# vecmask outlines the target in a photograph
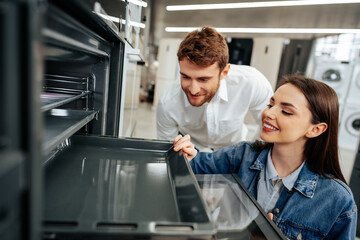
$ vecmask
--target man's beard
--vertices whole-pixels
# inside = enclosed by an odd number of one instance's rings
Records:
[[[184,93],[185,92],[188,99],[188,101],[191,105],[195,107],[199,107],[203,105],[204,103],[209,102],[212,100],[216,93],[219,88],[220,84],[220,80],[217,86],[215,90],[214,88],[211,92],[206,93],[206,95],[202,95],[200,96],[204,97],[202,101],[198,103],[194,104],[190,101],[190,99],[189,95],[191,95],[190,91],[186,90],[183,89]]]

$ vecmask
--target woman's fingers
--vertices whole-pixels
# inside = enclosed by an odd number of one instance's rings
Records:
[[[197,152],[193,143],[191,143],[190,138],[190,137],[188,134],[184,136],[178,135],[174,140],[174,151],[178,151],[182,150],[189,161],[196,156]]]
[[[190,141],[190,137],[188,134],[183,137],[180,135],[177,136],[174,140],[174,150],[177,151],[178,151],[183,148],[188,146],[193,145]]]
[[[187,153],[189,157],[193,157],[197,154],[197,150],[193,147],[195,146],[193,145],[190,147],[184,148],[186,149],[183,151]]]
[[[182,138],[182,134],[181,136],[180,134],[176,136],[174,140],[174,145]]]
[[[174,144],[174,150],[177,151],[182,150],[180,149],[184,150],[185,148],[189,148],[193,147],[193,145],[190,141],[180,142],[181,141],[177,142],[178,143]]]

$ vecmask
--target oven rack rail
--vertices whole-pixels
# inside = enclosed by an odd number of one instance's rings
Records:
[[[91,94],[93,92],[89,91],[85,91],[77,95],[66,94],[54,93],[48,94],[50,93],[45,93],[41,94],[42,105],[41,110],[43,112],[56,108],[79,99],[87,96]]]
[[[42,151],[44,155],[47,155],[64,141],[91,121],[97,118],[98,111],[72,110],[74,109],[53,109],[45,113],[45,127],[44,136],[42,144]]]

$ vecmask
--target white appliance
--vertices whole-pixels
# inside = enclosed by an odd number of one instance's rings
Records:
[[[352,69],[352,65],[347,62],[342,62],[337,60],[329,59],[321,57],[315,58],[315,67],[313,77],[315,79],[323,82],[327,84],[333,88],[336,92],[340,101],[344,101],[347,95],[348,89],[350,84]]]
[[[359,145],[360,133],[360,105],[347,103],[344,107],[343,111],[343,115],[340,123],[339,138],[339,147],[345,149],[355,151]]]
[[[360,61],[358,62],[357,62],[354,68],[352,76],[350,83],[350,87],[348,93],[347,100],[346,98],[347,103],[358,105],[360,106]]]
[[[341,123],[343,115],[343,110],[345,105],[343,101],[341,100],[339,100],[339,122]]]
[[[182,39],[172,38],[165,38],[160,41],[158,53],[157,58],[159,63],[156,75],[155,90],[154,96],[153,107],[156,107],[161,96],[164,91],[170,86],[177,81],[180,83],[179,62],[178,64],[177,52]]]

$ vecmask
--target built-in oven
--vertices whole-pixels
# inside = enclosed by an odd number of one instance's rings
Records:
[[[95,134],[102,135],[117,136],[119,131],[119,123],[124,43],[115,24],[105,20],[97,15],[95,7],[100,5],[94,1],[81,1],[5,0],[0,2],[0,22],[1,30],[0,45],[1,105],[4,115],[1,121],[0,142],[0,191],[2,196],[0,202],[0,239],[40,239],[42,235],[44,193],[43,189],[47,182],[44,176],[48,165],[65,149],[71,145],[69,138],[75,134],[90,135]]]
[[[0,129],[0,239],[111,239],[115,238],[127,239],[162,238],[211,239],[215,230],[195,179],[184,156],[173,151],[171,143],[152,140],[123,139],[118,137],[121,117],[122,82],[125,44],[118,26],[109,21],[99,2],[88,0],[63,1],[59,0],[22,0],[14,1],[8,0],[0,2],[0,24],[2,33],[0,38],[1,56],[0,74],[1,78],[1,106],[4,111]]]

